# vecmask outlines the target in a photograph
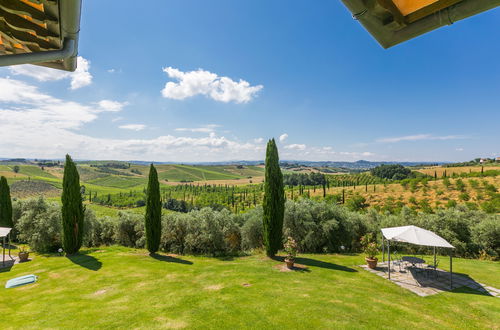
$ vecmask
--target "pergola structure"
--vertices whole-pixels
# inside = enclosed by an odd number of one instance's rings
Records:
[[[7,66],[21,64],[34,64],[69,71],[75,71],[77,64],[78,38],[80,27],[81,0],[0,0],[0,66]]]
[[[9,256],[12,261],[14,259],[11,255],[10,236],[9,238],[10,230],[11,232],[12,228],[4,227],[0,227],[0,239],[2,239],[2,247],[3,251],[2,256],[3,254],[2,266],[5,266],[5,252],[6,238],[9,242]]]
[[[458,21],[491,9],[500,6],[500,0],[341,0],[350,11],[354,19],[358,20],[363,26],[379,43],[383,48],[388,48],[426,33],[446,25],[450,25]]]
[[[452,264],[452,252],[453,246],[443,238],[433,232],[413,225],[407,226],[385,228],[381,229],[382,233],[383,247],[383,258],[385,258],[385,251],[384,237],[387,242],[388,266],[388,277],[390,280],[391,268],[390,241],[401,242],[423,246],[429,246],[433,247],[434,261],[434,267],[436,267],[436,247],[450,248],[450,288],[452,288],[453,281]]]

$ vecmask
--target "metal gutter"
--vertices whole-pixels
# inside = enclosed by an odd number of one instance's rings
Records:
[[[0,56],[0,66],[6,66],[24,64],[35,64],[68,71],[75,71],[77,64],[78,41],[79,37],[81,8],[81,0],[59,0],[60,34],[62,42],[62,48],[58,50],[39,52],[24,53]]]
[[[446,25],[450,25],[458,21],[480,13],[500,6],[500,0],[465,0],[414,22],[399,30],[395,31],[388,27],[384,26],[376,16],[370,12],[370,9],[365,6],[365,1],[361,0],[341,0],[352,14],[354,18],[360,22],[365,28],[380,44],[384,48],[388,48],[431,31]]]

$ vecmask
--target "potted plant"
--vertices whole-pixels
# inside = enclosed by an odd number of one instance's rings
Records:
[[[294,265],[295,260],[297,253],[297,244],[293,238],[289,236],[286,241],[284,245],[284,247],[286,254],[285,260],[287,267],[287,268],[292,269]]]
[[[28,261],[29,255],[29,247],[25,245],[21,245],[19,248],[19,252],[18,255],[20,262],[23,262]]]
[[[370,242],[372,243],[369,243],[365,246],[364,251],[366,255],[365,259],[367,263],[369,268],[374,269],[377,267],[378,258],[374,256],[376,256],[378,252],[378,250],[377,246],[375,242]]]
[[[377,265],[378,259],[376,256],[378,253],[378,249],[374,239],[373,234],[367,234],[361,238],[361,243],[363,247],[363,250],[366,255],[365,259],[367,263],[369,268],[374,269],[375,269]]]

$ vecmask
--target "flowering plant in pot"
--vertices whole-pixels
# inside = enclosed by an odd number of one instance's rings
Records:
[[[297,253],[297,244],[295,240],[291,237],[289,235],[286,242],[285,241],[284,247],[286,254],[285,260],[287,267],[291,269],[293,267]]]
[[[363,236],[361,240],[362,246],[363,246],[363,250],[366,255],[365,259],[367,263],[369,268],[374,269],[375,269],[377,265],[378,259],[376,256],[378,253],[378,249],[373,237],[373,234],[368,234],[364,236]]]
[[[29,256],[29,247],[25,245],[21,245],[20,247],[19,245],[19,252],[18,254],[20,262],[23,262],[28,260]]]

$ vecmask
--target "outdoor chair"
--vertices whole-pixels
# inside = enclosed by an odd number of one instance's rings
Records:
[[[438,273],[437,268],[439,264],[439,260],[437,260],[436,263],[436,265],[428,265],[426,266],[426,270],[427,274],[432,273],[430,274],[434,273],[435,277],[438,277]]]
[[[405,263],[402,259],[401,256],[396,252],[398,251],[394,251],[392,254],[393,258],[392,263],[392,265],[397,266],[399,267],[399,271],[402,272],[402,270],[405,270]]]

